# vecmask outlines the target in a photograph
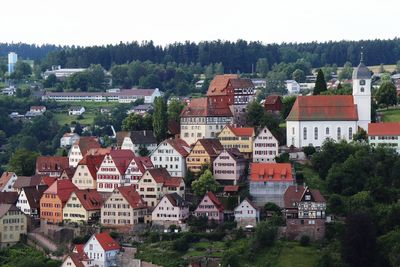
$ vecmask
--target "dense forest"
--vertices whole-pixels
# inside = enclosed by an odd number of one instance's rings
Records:
[[[38,60],[42,59],[41,64],[43,68],[53,65],[60,65],[64,67],[87,67],[93,64],[100,64],[106,69],[110,69],[113,64],[125,64],[135,60],[142,61],[150,61],[154,63],[163,63],[174,62],[178,64],[198,64],[205,66],[211,63],[222,63],[226,73],[251,72],[256,66],[256,62],[261,58],[265,59],[270,70],[274,64],[283,62],[288,63],[295,62],[300,59],[310,62],[313,67],[321,67],[327,65],[343,66],[348,60],[353,66],[358,64],[361,47],[365,50],[365,60],[368,65],[393,64],[400,58],[400,38],[388,40],[337,41],[321,42],[300,43],[264,44],[260,42],[250,42],[239,40],[235,42],[227,41],[206,41],[198,43],[190,42],[170,44],[164,47],[155,44],[151,41],[139,43],[135,42],[103,46],[81,47],[60,47],[52,45],[45,45],[41,46],[22,44],[0,44],[0,56],[4,56],[10,51],[14,51],[22,57]]]

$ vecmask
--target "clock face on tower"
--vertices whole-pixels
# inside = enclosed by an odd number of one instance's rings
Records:
[[[360,85],[365,85],[365,80],[360,80]]]

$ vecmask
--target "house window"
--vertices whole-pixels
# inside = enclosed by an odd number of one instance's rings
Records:
[[[305,126],[303,129],[303,139],[306,140],[307,140],[307,129]]]
[[[292,135],[296,134],[295,133],[295,129],[296,128],[292,127]]]
[[[340,140],[341,138],[341,129],[339,126],[337,129],[337,139]]]
[[[315,127],[314,130],[314,139],[317,140],[318,140],[318,127]]]
[[[353,136],[353,131],[351,127],[349,127],[349,140],[351,140]]]
[[[330,133],[330,131],[329,127],[326,127],[326,135],[329,135]]]

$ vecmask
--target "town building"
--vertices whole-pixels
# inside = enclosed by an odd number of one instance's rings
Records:
[[[77,107],[72,107],[68,109],[68,114],[71,116],[77,116],[81,115],[86,111],[85,108],[86,107],[80,106],[75,106]]]
[[[352,140],[354,134],[358,131],[358,126],[368,132],[368,125],[371,121],[371,75],[369,70],[364,64],[361,57],[361,62],[353,71],[353,95],[328,95],[298,96],[294,105],[286,120],[287,140],[287,146],[303,147],[311,145],[315,147],[320,147],[327,138],[337,141],[342,140]]]
[[[240,180],[243,176],[245,172],[247,161],[243,156],[237,148],[233,148],[231,149],[224,149],[216,158],[213,163],[213,175],[215,180],[222,184],[231,184],[236,185]]]
[[[284,205],[284,198],[283,200],[284,193],[289,186],[293,185],[295,181],[293,176],[291,164],[287,163],[252,163],[250,167],[250,194],[253,199],[253,203],[258,207],[263,207],[266,203],[271,202],[281,207],[285,206]]]
[[[128,115],[133,113],[134,114],[138,115],[143,116],[147,114],[148,114],[153,111],[153,105],[151,104],[142,104],[135,106],[129,110],[127,112]]]
[[[65,257],[61,267],[88,267],[92,266],[92,264],[90,260],[86,254],[83,249],[84,248],[84,244],[78,244],[74,246],[72,253],[70,253]]]
[[[16,204],[16,205],[24,214],[32,217],[36,219],[39,218],[40,214],[40,200],[44,192],[44,191],[48,189],[48,185],[39,185],[35,186],[27,187],[22,188],[20,194],[19,192],[18,200]]]
[[[237,222],[238,227],[245,227],[249,225],[255,227],[260,220],[260,212],[259,208],[254,205],[248,198],[245,198],[234,210],[235,221]]]
[[[21,235],[27,235],[27,219],[25,214],[13,204],[0,204],[0,248],[9,246],[18,243],[21,239]]]
[[[294,80],[287,80],[285,81],[286,87],[286,89],[289,95],[295,95],[300,93],[300,87],[299,83],[298,83]]]
[[[68,156],[69,160],[69,165],[73,167],[76,167],[81,159],[86,155],[89,150],[94,149],[99,149],[100,145],[97,138],[90,136],[83,136],[78,140],[74,142],[69,152]]]
[[[147,213],[147,206],[145,202],[133,186],[122,186],[115,189],[109,197],[105,200],[103,205],[101,209],[101,224],[105,226],[112,227],[127,227],[131,228],[135,225],[141,222],[144,222],[144,218]]]
[[[152,162],[150,158],[148,157],[140,157],[134,156],[130,163],[129,164],[125,172],[125,177],[124,186],[133,186],[136,190],[138,182],[143,175],[147,169],[152,168],[154,167]]]
[[[79,140],[80,136],[78,134],[74,133],[65,133],[60,139],[60,147],[69,148],[78,140]]]
[[[155,207],[152,212],[152,223],[155,224],[163,225],[168,228],[171,225],[178,225],[184,222],[189,216],[189,205],[181,196],[176,193],[170,194],[165,194],[158,204]]]
[[[157,204],[165,194],[172,193],[176,193],[182,197],[184,196],[185,186],[183,179],[180,177],[171,177],[168,171],[164,168],[155,168],[153,169],[148,169],[139,181],[137,190],[147,205],[153,207],[157,205]]]
[[[106,267],[117,266],[116,257],[119,252],[121,248],[119,244],[113,239],[111,237],[108,233],[103,232],[103,233],[94,234],[86,243],[83,249],[85,253],[91,261],[92,266],[101,267]]]
[[[282,112],[283,105],[282,101],[282,97],[278,95],[270,95],[266,97],[264,103],[264,107],[267,112],[270,112],[276,114],[280,114],[281,110]]]
[[[207,217],[209,221],[214,221],[218,223],[222,223],[224,220],[224,208],[223,206],[217,197],[210,191],[205,194],[203,198],[198,205],[195,211],[194,210],[194,215],[197,217],[203,217],[201,216]]]
[[[87,189],[85,190],[76,190],[72,192],[63,209],[63,220],[67,222],[83,223],[91,223],[99,221],[100,217],[100,213],[101,207],[103,203],[102,196],[94,189]]]
[[[36,160],[36,174],[54,177],[59,177],[64,169],[69,167],[68,161],[68,157],[54,156],[38,156]]]
[[[117,147],[124,150],[128,149],[133,151],[135,155],[146,156],[155,150],[157,146],[157,140],[152,130],[144,130],[142,131],[129,131],[117,132]]]
[[[226,125],[220,133],[218,134],[218,138],[222,145],[225,149],[236,148],[247,158],[249,158],[252,156],[253,146],[253,140],[255,135],[254,128],[246,127],[234,127],[230,125]]]
[[[14,185],[18,177],[17,176],[14,172],[11,172],[5,171],[0,178],[0,192],[15,192]]]
[[[0,204],[17,204],[18,198],[18,192],[0,192]]]
[[[210,105],[215,108],[219,108],[221,106],[229,107],[233,110],[234,122],[238,124],[243,124],[245,120],[246,109],[248,104],[254,99],[255,93],[255,89],[254,85],[250,79],[245,78],[241,78],[237,75],[229,74],[223,75],[216,75],[210,83],[207,93],[207,97]]]
[[[44,192],[40,200],[40,219],[48,223],[59,223],[63,221],[63,209],[65,205],[73,191],[77,190],[76,186],[69,180],[57,180]]]
[[[13,73],[15,71],[15,67],[18,60],[18,56],[15,52],[12,52],[8,53],[8,73],[9,75]]]
[[[224,148],[218,139],[206,138],[208,139],[198,139],[186,159],[187,169],[194,173],[200,172],[204,166],[210,167],[212,170],[213,163],[217,156],[221,153]]]
[[[325,233],[326,207],[326,202],[324,198],[318,190],[313,190],[307,187],[299,186],[289,186],[285,192],[284,197],[284,214],[286,218],[286,227],[287,225],[286,233],[287,237],[294,239],[298,239],[305,234],[313,239],[319,240],[323,238]]]
[[[368,123],[368,141],[370,145],[375,147],[380,146],[384,146],[389,147],[395,149],[397,153],[400,153],[400,122],[387,122],[383,123]]]
[[[180,123],[181,127],[180,137],[188,144],[191,145],[195,143],[198,139],[207,138],[215,138],[225,125],[233,123],[233,115],[231,110],[228,105],[220,105],[214,106],[210,104],[207,98],[197,98],[191,100],[191,102],[182,110]]]
[[[72,180],[73,184],[79,189],[83,190],[84,189],[97,189],[97,173],[104,159],[104,155],[91,155],[87,154],[84,158],[80,160],[73,175]]]
[[[258,135],[254,138],[253,145],[253,153],[252,158],[253,162],[275,162],[275,158],[280,155],[279,154],[279,142],[267,127],[263,127],[259,132]]]
[[[168,139],[161,142],[155,150],[151,153],[150,157],[154,165],[154,167],[159,168],[163,167],[169,172],[171,176],[178,177],[185,177],[186,173],[186,157],[189,155],[190,149],[189,145],[182,139]]]
[[[111,152],[105,155],[103,160],[97,173],[97,191],[102,192],[113,192],[114,189],[125,184],[125,174],[127,169],[134,157],[134,153],[130,150],[111,150]]]
[[[34,113],[38,113],[42,114],[46,111],[46,107],[44,106],[31,106],[30,108],[30,112]]]
[[[62,68],[59,66],[55,66],[51,69],[53,70],[46,70],[43,74],[43,78],[46,79],[51,75],[55,75],[58,80],[64,80],[74,74],[85,71],[87,69],[83,68]]]

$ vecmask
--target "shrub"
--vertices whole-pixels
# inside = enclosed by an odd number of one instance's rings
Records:
[[[310,237],[306,235],[302,235],[304,236],[301,236],[300,241],[300,245],[303,246],[308,246],[310,242]]]
[[[189,248],[189,243],[187,239],[188,238],[182,237],[180,238],[179,238],[174,241],[173,240],[172,246],[175,251],[184,252],[186,252]]]

